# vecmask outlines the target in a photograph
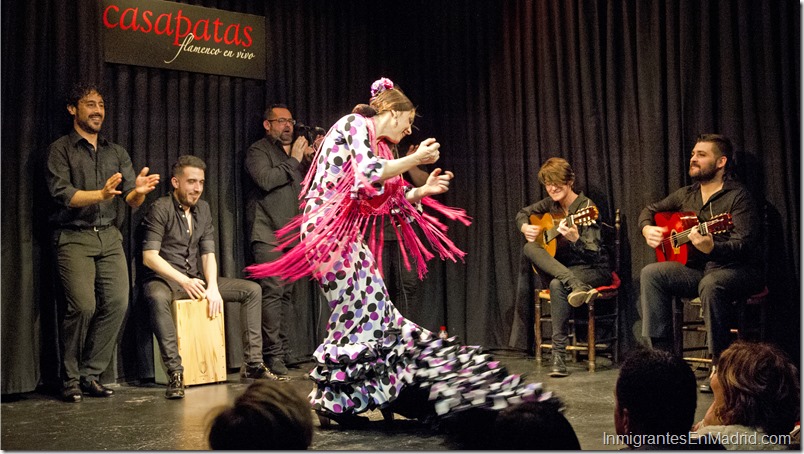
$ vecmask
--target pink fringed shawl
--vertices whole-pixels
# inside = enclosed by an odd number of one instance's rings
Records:
[[[392,222],[406,268],[410,270],[410,259],[415,260],[420,280],[427,272],[426,262],[435,256],[418,237],[411,226],[413,222],[418,224],[429,244],[442,259],[462,260],[465,255],[446,235],[447,227],[434,216],[419,210],[404,197],[410,186],[400,175],[384,181],[382,195],[372,185],[364,175],[355,169],[354,159],[350,159],[342,165],[340,177],[335,186],[328,189],[321,205],[315,205],[302,199],[302,208],[305,212],[295,217],[276,234],[279,241],[277,249],[287,251],[276,261],[248,266],[245,270],[253,279],[276,275],[290,282],[311,274],[317,280],[330,271],[338,260],[345,256],[349,245],[367,239],[367,244],[375,258],[380,272],[385,222]],[[470,218],[463,209],[450,208],[426,196],[420,201],[423,206],[450,219],[470,225]],[[379,141],[376,152],[377,157],[388,160],[394,158],[386,142]],[[307,194],[317,169],[315,165],[309,169],[304,181],[301,194]],[[366,118],[370,142],[374,144],[375,136],[373,120]],[[319,162],[320,148],[312,162]],[[356,183],[360,191],[352,190]],[[301,239],[297,236],[301,228]]]

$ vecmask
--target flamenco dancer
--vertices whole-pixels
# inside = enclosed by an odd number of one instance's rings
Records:
[[[360,104],[331,126],[302,185],[302,213],[277,233],[282,242],[277,246],[288,251],[278,260],[246,268],[252,277],[279,276],[289,281],[310,275],[318,280],[331,308],[326,337],[313,354],[316,365],[309,375],[316,385],[309,397],[323,427],[333,420],[342,426],[357,427],[369,422],[361,413],[379,408],[387,420],[395,413],[433,423],[473,407],[495,411],[521,402],[550,399],[550,393],[542,393],[541,384],[524,384],[518,375],[507,375],[505,368],[479,347],[458,345],[453,338],[445,340],[402,316],[390,300],[381,273],[384,217],[392,217],[404,262],[415,259],[420,279],[426,272],[426,261],[435,256],[413,231],[410,224],[415,221],[422,229],[427,244],[443,259],[463,259],[464,255],[444,233],[447,227],[426,211],[433,211],[469,226],[470,220],[463,210],[446,207],[429,197],[447,192],[453,173],[434,169],[423,186],[411,187],[400,175],[415,166],[436,163],[440,145],[434,138],[424,139],[414,153],[394,160],[391,148],[411,132],[416,109],[407,96],[386,77],[372,83],[370,105]],[[301,232],[299,239],[292,232]]]

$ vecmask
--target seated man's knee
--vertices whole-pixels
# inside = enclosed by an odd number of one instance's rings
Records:
[[[536,258],[536,254],[538,253],[540,249],[544,249],[538,243],[534,242],[527,242],[523,247],[523,253],[531,262],[535,262]]]
[[[661,271],[662,267],[660,261],[655,263],[651,263],[643,267],[640,273],[640,282],[650,282],[654,281]]]
[[[244,288],[247,294],[248,298],[261,298],[262,293],[262,289],[261,285],[253,281],[244,280]]]
[[[707,275],[702,278],[698,285],[698,294],[702,301],[708,301],[706,302],[716,301],[724,299],[728,291],[722,282],[710,275]]]
[[[549,287],[551,294],[559,294],[563,292],[566,290],[563,283],[558,279],[552,279],[549,284]]]
[[[148,304],[152,308],[156,308],[165,307],[169,308],[173,300],[173,293],[168,285],[156,280],[147,282],[143,286],[143,295]]]

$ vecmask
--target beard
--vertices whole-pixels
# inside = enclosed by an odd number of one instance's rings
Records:
[[[194,207],[197,203],[198,200],[200,200],[200,196],[193,196],[194,201],[190,201],[190,195],[186,193],[178,193],[177,191],[176,197],[180,204],[186,207]]]
[[[697,166],[693,167],[691,164],[689,171],[689,174],[693,181],[700,182],[706,182],[712,180],[716,176],[717,172],[717,168],[714,166],[703,167],[701,166]]]
[[[87,120],[76,117],[76,122],[80,129],[88,133],[93,134],[99,134],[103,121],[103,117],[100,117],[100,122],[96,128],[90,121],[91,120],[88,116]]]
[[[269,136],[275,141],[279,142],[283,145],[288,145],[292,144],[293,140],[293,129],[285,131],[286,130],[275,132],[269,132]]]

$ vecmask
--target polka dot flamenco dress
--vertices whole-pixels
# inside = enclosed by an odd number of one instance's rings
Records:
[[[405,191],[411,189],[400,176],[380,181],[383,164],[393,156],[386,142],[375,140],[373,120],[357,114],[350,114],[340,119],[326,135],[303,185],[302,213],[279,232],[285,254],[277,261],[251,266],[247,270],[252,277],[278,276],[291,281],[311,274],[319,282],[331,310],[326,337],[314,353],[315,366],[309,375],[316,385],[309,397],[316,412],[337,420],[375,409],[394,411],[410,417],[433,419],[471,408],[501,409],[523,401],[548,399],[550,394],[541,392],[541,384],[523,384],[518,375],[508,375],[501,365],[478,347],[458,345],[453,339],[442,340],[434,333],[403,317],[390,300],[380,271],[385,217],[393,217],[404,261],[416,260],[420,279],[426,272],[426,261],[435,256],[415,234],[409,223],[418,222],[429,246],[443,259],[457,260],[465,255],[445,236],[446,226],[426,211],[431,210],[468,225],[470,221],[463,210],[451,209],[426,196],[420,203],[429,210],[418,209],[405,199]]]

